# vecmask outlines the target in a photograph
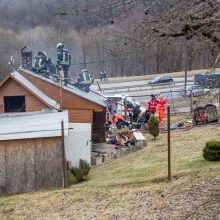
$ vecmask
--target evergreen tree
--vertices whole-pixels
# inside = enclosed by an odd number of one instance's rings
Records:
[[[90,170],[90,165],[84,160],[82,160],[80,159],[79,167],[72,167],[70,170],[70,171],[75,177],[77,182],[81,182],[86,180],[86,176],[87,176]]]
[[[150,134],[154,137],[154,139],[158,136],[160,132],[159,123],[158,119],[156,118],[155,117],[153,114],[151,114],[148,125],[148,129]]]

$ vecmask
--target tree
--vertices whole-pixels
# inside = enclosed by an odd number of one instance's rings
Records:
[[[214,44],[219,47],[220,45],[220,12],[219,14],[220,6],[220,0],[184,0],[182,1],[166,1],[168,2],[167,6],[162,7],[164,8],[157,7],[155,12],[155,8],[147,9],[146,13],[146,17],[144,22],[139,29],[142,29],[142,37],[147,38],[152,38],[152,34],[154,36],[165,38],[167,39],[171,37],[176,38],[184,37],[188,40],[193,38],[197,38],[199,40],[208,41]],[[162,4],[162,0],[160,0],[158,4]],[[154,10],[154,13],[151,12]]]
[[[159,134],[160,133],[159,122],[157,118],[154,118],[156,117],[152,114],[151,114],[148,125],[148,129],[150,133],[154,138],[155,141],[155,139]]]
[[[85,181],[88,174],[90,170],[90,165],[84,160],[80,159],[79,166],[80,167],[74,167],[70,168],[70,172],[73,174],[76,179],[77,182],[80,182]]]

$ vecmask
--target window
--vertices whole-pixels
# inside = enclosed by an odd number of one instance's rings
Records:
[[[4,99],[4,107],[5,113],[12,112],[24,112],[26,111],[25,106],[25,96],[5,96]]]

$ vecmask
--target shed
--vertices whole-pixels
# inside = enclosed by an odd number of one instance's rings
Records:
[[[98,95],[91,91],[87,92],[81,90],[74,86],[69,85],[67,86],[62,85],[62,90],[60,84],[53,81],[37,74],[31,71],[23,68],[17,71],[20,73],[28,80],[49,97],[54,100],[60,103],[62,109],[67,109],[69,113],[69,123],[87,123],[91,124],[92,128],[91,127],[92,133],[92,143],[100,143],[105,141],[105,125],[106,109],[106,105],[103,99]]]
[[[0,193],[17,193],[26,191],[35,190],[47,187],[61,187],[63,184],[63,167],[62,144],[62,137],[61,121],[64,121],[64,135],[68,135],[68,112],[52,112],[54,111],[46,113],[42,112],[28,113],[4,114],[0,114]]]

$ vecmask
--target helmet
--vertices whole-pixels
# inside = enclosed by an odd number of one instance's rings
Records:
[[[88,70],[87,69],[84,69],[80,72],[84,73],[82,72],[88,72]]]
[[[46,56],[46,53],[42,51],[39,51],[38,54],[38,56]]]
[[[59,49],[64,48],[64,44],[62,43],[58,43],[57,45],[57,49]]]

